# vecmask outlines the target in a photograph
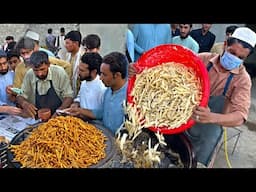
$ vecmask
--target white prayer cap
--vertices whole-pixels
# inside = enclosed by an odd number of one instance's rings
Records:
[[[27,37],[34,40],[39,41],[39,34],[33,31],[29,30],[25,33],[25,37]]]
[[[237,28],[231,36],[232,37],[243,41],[249,44],[253,47],[255,46],[256,42],[256,33],[249,28],[247,27],[241,27]]]

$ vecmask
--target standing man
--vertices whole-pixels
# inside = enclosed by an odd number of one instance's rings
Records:
[[[55,44],[56,38],[52,33],[52,28],[49,28],[48,31],[48,33],[45,39],[45,41],[47,49],[54,53],[55,53],[56,49]]]
[[[191,141],[196,154],[197,161],[207,166],[209,166],[215,148],[222,135],[222,126],[231,127],[239,126],[247,120],[248,116],[251,99],[251,82],[250,77],[245,68],[242,62],[251,54],[256,42],[256,33],[246,27],[238,27],[228,39],[224,49],[224,53],[222,55],[209,53],[202,53],[198,55],[203,61],[207,67],[210,81],[210,97],[208,107],[197,106],[193,111],[192,118],[197,122],[194,126],[186,131],[186,133]]]
[[[13,87],[20,88],[24,77],[26,73],[30,68],[31,67],[30,62],[30,57],[34,51],[38,51],[39,49],[39,47],[32,38],[22,37],[18,42],[16,46],[17,52],[19,53],[23,60],[23,62],[19,64],[16,68],[14,80]],[[63,60],[62,60],[49,56],[49,60],[51,64],[59,65],[64,68],[69,77],[70,80],[71,78],[71,64]]]
[[[171,33],[170,24],[135,24],[132,30],[132,32],[134,36],[135,57],[135,61],[137,61],[140,56],[145,52],[154,47],[162,44],[166,44],[171,43],[171,37],[172,39]]]
[[[16,67],[22,62],[20,57],[17,51],[15,50],[10,50],[12,51],[8,51],[7,54],[7,59],[10,69],[10,70],[15,71]]]
[[[6,53],[8,51],[8,47],[9,43],[14,42],[14,37],[12,36],[7,36],[5,39],[5,43],[2,47],[2,48]]]
[[[83,118],[83,113],[84,109],[95,110],[99,109],[101,107],[105,90],[107,89],[101,80],[99,75],[100,73],[100,66],[102,62],[102,58],[98,53],[94,53],[92,52],[90,53],[86,53],[82,56],[81,61],[79,65],[79,77],[82,83],[79,92],[77,96],[74,100],[74,103],[70,106],[73,108],[72,113],[77,116]]]
[[[10,101],[8,95],[6,91],[7,86],[11,85],[13,84],[14,72],[14,71],[9,70],[9,67],[7,59],[7,55],[5,51],[1,50],[0,51],[0,113],[5,113],[10,114],[17,115],[21,114],[21,109],[16,107],[14,102]]]
[[[66,61],[70,63],[71,65],[72,70],[71,83],[74,94],[74,97],[76,97],[79,89],[80,87],[80,82],[78,78],[78,65],[79,65],[82,54],[82,52],[80,48],[81,43],[81,39],[82,37],[80,32],[75,30],[68,32],[65,36],[65,46],[68,52],[67,59]]]
[[[224,42],[219,42],[214,44],[210,52],[212,53],[216,53],[221,55],[223,53],[225,46],[226,40],[232,35],[236,28],[238,28],[238,26],[234,25],[229,25],[231,26],[226,27],[225,34],[225,38]]]
[[[4,105],[8,105],[15,106],[15,104],[9,100],[8,96],[6,92],[6,87],[13,84],[14,75],[14,71],[9,70],[9,67],[7,59],[7,54],[5,51],[1,50],[0,51],[0,106]]]
[[[104,126],[110,130],[114,135],[118,129],[123,123],[125,119],[124,104],[126,100],[127,84],[127,77],[126,79],[128,61],[125,55],[116,51],[104,56],[102,63],[100,67],[100,71],[101,73],[100,78],[104,84],[107,88],[104,94],[102,106],[98,109],[92,109],[94,110],[84,109],[81,114],[81,115],[88,118],[102,120]],[[72,115],[76,115],[76,111],[71,108],[67,110]]]
[[[58,49],[57,56],[58,57],[63,60],[66,60],[67,58],[66,59],[67,55],[67,51],[65,45],[65,39],[64,41],[65,35],[65,29],[66,28],[62,27],[60,29],[60,35],[58,35],[56,40],[55,47]]]
[[[180,35],[173,37],[172,42],[174,44],[178,44],[188,48],[193,51],[193,52],[198,53],[199,49],[199,46],[197,42],[189,35],[192,28],[192,24],[179,24],[180,34]]]
[[[70,106],[73,100],[73,93],[68,76],[64,69],[62,67],[54,65],[50,65],[49,61],[48,56],[45,52],[41,51],[36,51],[31,54],[30,61],[31,69],[28,70],[24,78],[21,89],[23,90],[23,93],[17,96],[17,102],[24,110],[29,117],[35,117],[38,109],[45,108],[51,108],[51,114],[55,113],[57,109],[62,109],[66,108]]]
[[[240,126],[247,120],[251,101],[251,79],[242,62],[251,54],[256,43],[256,33],[246,27],[239,27],[234,32],[231,37],[228,38],[224,49],[224,53],[221,55],[213,53],[202,53],[198,54],[207,67],[210,83],[210,98],[208,103],[208,107],[196,106],[191,117],[197,122],[192,128],[188,129],[185,133],[191,141],[196,154],[197,161],[206,166],[210,165],[214,150],[219,140],[221,139],[223,130],[221,126],[230,127]],[[136,72],[133,65],[129,65],[129,76],[134,75]],[[170,136],[166,135],[164,136],[168,137]]]
[[[101,41],[100,37],[96,34],[91,34],[87,35],[87,36],[83,38],[82,43],[83,47],[85,52],[94,52],[99,53],[100,51]]]
[[[25,32],[25,33],[24,37],[29,38],[33,40],[34,40],[35,44],[36,50],[44,51],[49,55],[47,56],[55,57],[54,53],[51,51],[47,49],[43,48],[39,45],[40,39],[40,35],[37,33],[29,29]]]
[[[204,52],[210,52],[211,49],[215,41],[216,36],[210,31],[212,24],[202,24],[202,28],[198,29],[192,30],[190,34],[193,39],[199,44],[199,53]]]

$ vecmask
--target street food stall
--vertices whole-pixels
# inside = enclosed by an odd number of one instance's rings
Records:
[[[188,129],[196,123],[191,117],[193,107],[197,105],[207,106],[209,95],[209,83],[206,69],[203,63],[193,52],[186,48],[178,45],[160,45],[144,53],[141,58],[134,64],[138,74],[128,80],[127,102],[125,104],[126,119],[124,123],[120,128],[118,133],[114,135],[108,130],[98,121],[85,122],[80,119],[66,115],[65,117],[61,115],[44,122],[33,122],[24,119],[12,125],[8,125],[4,132],[11,132],[11,135],[5,134],[9,140],[6,156],[8,160],[8,167],[14,167],[18,168],[25,167],[66,168],[169,168],[175,167],[186,168],[192,168],[197,166],[196,158],[191,143],[184,133]],[[89,149],[89,147],[101,148],[101,157],[87,165],[88,157],[97,156],[98,151]],[[95,130],[89,134],[84,135],[89,128]],[[22,126],[17,124],[23,122]]]

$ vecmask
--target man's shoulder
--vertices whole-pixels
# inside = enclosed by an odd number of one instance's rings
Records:
[[[216,53],[206,52],[201,52],[203,53],[198,53],[198,57],[202,60],[205,65],[207,65],[211,59],[212,62],[212,59],[219,56],[220,55]],[[215,59],[214,60],[215,62]]]
[[[21,62],[21,63],[17,65],[15,69],[15,73],[20,71],[21,70],[25,69],[25,65],[24,62]]]
[[[49,62],[54,65],[58,65],[63,66],[70,65],[71,67],[71,64],[67,61],[53,57],[49,56]]]
[[[64,70],[65,72],[64,68],[58,65],[51,64],[50,66],[50,70],[56,72],[61,72],[61,74]]]

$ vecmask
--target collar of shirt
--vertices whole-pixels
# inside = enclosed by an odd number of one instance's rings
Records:
[[[122,92],[125,88],[125,92],[126,91],[128,83],[128,81],[126,81],[124,85],[119,89],[114,91],[111,89],[112,93],[111,91],[112,95],[117,94],[120,92]]]

